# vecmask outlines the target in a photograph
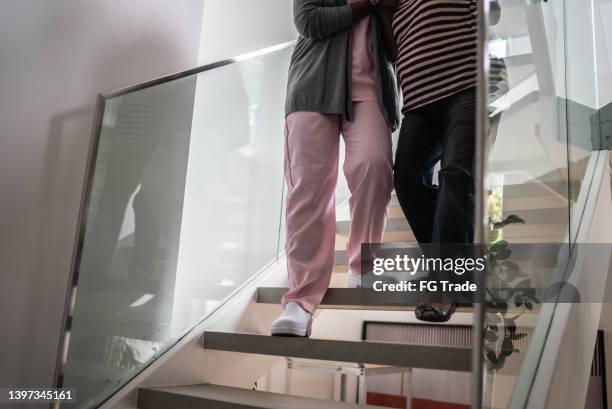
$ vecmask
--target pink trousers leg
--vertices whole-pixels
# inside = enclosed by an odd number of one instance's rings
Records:
[[[387,216],[387,208],[393,188],[393,168],[391,131],[380,111],[377,102],[373,101],[354,102],[354,122],[343,121],[342,130],[346,147],[346,156],[343,169],[346,177],[351,195],[349,202],[351,219],[349,238],[346,249],[350,272],[354,274],[361,274],[361,243],[382,243]]]
[[[346,155],[344,170],[350,188],[351,228],[347,249],[350,270],[354,273],[360,273],[361,243],[379,243],[382,239],[386,218],[386,209],[392,188],[392,168],[391,135],[376,102],[356,102],[354,106],[354,122],[342,121],[340,116],[305,112],[291,114],[287,117],[286,132],[285,175],[288,187],[286,207],[286,221],[287,235],[286,250],[290,290],[283,299],[283,305],[290,301],[298,302],[305,310],[312,312],[320,302],[328,287],[333,267],[336,225],[334,196],[338,173],[339,137],[342,132],[346,146]]]
[[[283,297],[283,306],[290,301],[298,302],[305,310],[312,312],[320,302],[330,282],[333,265],[335,242],[335,202],[334,195],[338,176],[340,117],[336,115],[327,115],[310,112],[299,112],[288,115],[286,120],[285,175],[287,187],[286,210],[286,252],[290,291]]]

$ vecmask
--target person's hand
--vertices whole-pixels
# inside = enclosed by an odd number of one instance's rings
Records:
[[[399,0],[380,0],[379,8],[381,12],[386,13],[394,13],[397,9],[399,5]]]

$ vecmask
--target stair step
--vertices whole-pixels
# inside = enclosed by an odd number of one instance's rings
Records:
[[[518,243],[552,243],[563,242],[566,235],[568,227],[567,222],[567,216],[562,218],[559,212],[565,210],[566,214],[568,209],[538,209],[529,214],[522,212],[505,212],[505,216],[512,214],[516,214],[525,219],[526,224],[517,224],[506,226],[503,231],[503,237],[511,242]],[[388,220],[382,243],[416,243],[416,240],[406,220],[398,218]],[[350,221],[337,221],[337,247],[343,246],[346,240],[338,240],[348,236],[350,225]]]
[[[503,194],[504,202],[510,198],[514,199],[539,198],[543,200],[553,197],[558,202],[564,203],[567,207],[567,181],[552,180],[554,181],[533,181],[516,184],[505,184],[503,187]],[[399,206],[399,201],[396,194],[394,193],[390,201],[389,207]]]
[[[277,356],[349,362],[364,363],[405,367],[469,372],[471,365],[471,350],[464,348],[454,348],[450,347],[357,341],[331,340],[296,337],[277,337],[255,334],[219,332],[206,332],[203,336],[204,349]]]
[[[423,294],[415,293],[381,292],[377,292],[370,289],[338,288],[329,288],[318,308],[321,309],[377,309],[399,311],[413,311],[415,306],[419,303],[423,301]],[[261,287],[257,289],[256,302],[263,304],[280,304],[283,296],[288,292],[288,288],[276,287]],[[472,312],[471,304],[459,305],[458,312]]]
[[[568,213],[568,209],[565,207],[537,208],[508,210],[504,207],[503,216],[504,218],[514,214],[517,215],[525,221],[525,226],[529,226],[531,224],[561,224],[565,225],[567,223]]]
[[[514,196],[508,196],[504,191],[503,206],[504,212],[511,213],[517,213],[524,210],[541,209],[546,209],[563,208],[567,210],[567,200],[564,200],[556,194],[546,190],[546,188],[540,185],[533,185],[531,184],[526,187],[527,192],[532,195],[521,196],[517,196],[517,193],[513,192]],[[388,218],[403,218],[404,216],[396,196],[393,196],[388,209],[389,209]],[[519,190],[519,187],[524,185],[511,185],[514,191]],[[539,193],[542,195],[537,195]]]
[[[503,185],[503,193],[504,199],[508,197],[516,198],[551,195],[550,194],[556,195],[560,198],[558,199],[567,201],[566,195],[567,195],[567,180],[552,180],[546,181],[529,182],[511,185]]]
[[[507,67],[514,68],[518,66],[530,65],[534,65],[534,58],[533,53],[526,53],[522,54],[507,55],[503,59]]]
[[[566,200],[564,200],[553,194],[545,196],[513,197],[503,197],[503,210],[506,212],[518,213],[523,210],[540,209],[567,208],[568,205]]]
[[[410,243],[416,243],[416,239],[404,217],[400,210],[396,210],[398,216],[388,218],[382,241],[384,243],[395,243],[399,242]],[[350,220],[338,220],[336,223],[336,245],[345,246],[347,241],[350,228]]]
[[[521,230],[529,230],[531,226],[549,225],[566,227],[568,216],[568,209],[563,207],[539,208],[530,207],[532,208],[519,210],[515,209],[510,210],[504,209],[504,217],[515,214],[525,220],[525,224],[519,226]],[[410,231],[410,227],[402,212],[393,207],[386,225],[386,232]],[[345,236],[348,235],[350,228],[350,221],[346,220],[341,220],[336,223],[336,228],[337,234]]]
[[[204,384],[197,385],[166,387],[141,388],[138,392],[137,408],[142,409],[200,409],[204,408],[215,409],[302,409],[306,408],[327,409],[358,409],[363,408],[382,409],[378,406],[360,405],[349,403],[303,397],[217,385]]]

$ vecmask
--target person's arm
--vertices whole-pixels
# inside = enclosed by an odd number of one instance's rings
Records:
[[[360,0],[362,1],[357,1],[350,4],[353,13],[353,17],[352,21],[355,23],[359,22],[363,18],[369,16],[374,10],[374,6],[371,0]]]
[[[385,39],[390,55],[392,61],[396,63],[398,56],[398,47],[397,42],[394,35],[392,26],[393,18],[394,14],[397,9],[399,1],[397,0],[381,0],[380,8],[383,31]]]
[[[381,17],[384,35],[386,44],[392,61],[396,62],[398,58],[398,46],[392,29],[393,13],[384,12],[386,13],[381,13]]]
[[[331,7],[324,5],[323,1],[319,0],[294,0],[294,20],[297,31],[302,37],[313,39],[321,39],[335,34],[341,31],[348,29],[356,22],[369,15],[373,11],[374,7],[370,0],[361,0],[349,5]]]

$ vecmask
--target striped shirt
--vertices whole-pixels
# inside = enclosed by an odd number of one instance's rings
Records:
[[[403,112],[411,110],[439,100],[476,85],[477,59],[476,0],[401,0],[393,21],[393,30],[399,49],[397,68],[403,94],[404,102]]]

